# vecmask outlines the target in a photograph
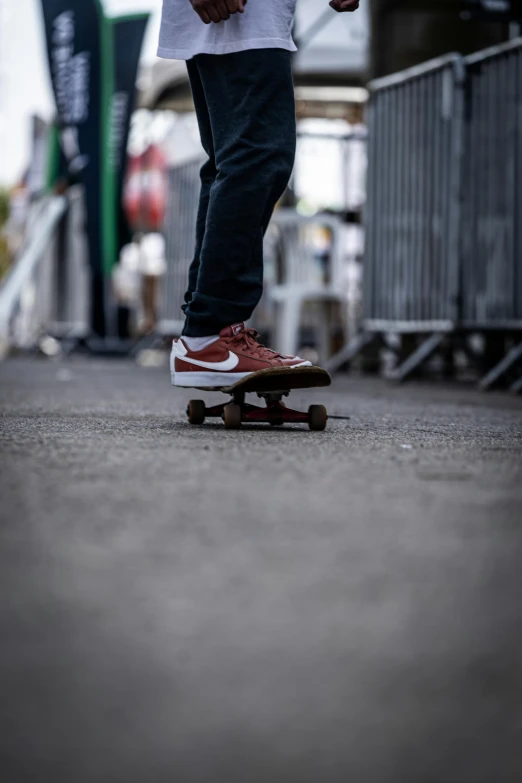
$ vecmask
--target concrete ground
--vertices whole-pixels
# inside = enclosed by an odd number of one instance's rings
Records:
[[[0,366],[1,441],[0,636],[2,781],[10,783],[508,783],[522,781],[522,402],[507,395],[483,396],[473,390],[412,385],[400,388],[344,377],[330,389],[294,394],[294,402],[326,401],[332,413],[351,415],[350,421],[332,421],[326,433],[253,427],[234,434],[217,422],[190,429],[182,412],[189,393],[171,389],[166,369],[144,369],[127,362],[12,359]]]

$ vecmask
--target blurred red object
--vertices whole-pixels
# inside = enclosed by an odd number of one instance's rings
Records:
[[[140,156],[131,156],[128,165],[128,170],[124,190],[124,208],[130,225],[133,231],[148,232],[160,230],[164,220],[167,202],[167,165],[164,155],[156,145],[151,145]]]

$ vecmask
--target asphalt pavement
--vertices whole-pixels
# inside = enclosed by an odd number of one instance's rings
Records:
[[[190,392],[171,389],[167,368],[144,368],[127,361],[19,359],[0,364],[0,652],[1,780],[5,783],[398,783],[518,783],[522,776],[522,401],[507,394],[484,395],[470,388],[413,384],[402,387],[344,376],[330,389],[295,393],[293,403],[325,402],[331,412],[351,419],[331,421],[326,433],[311,433],[299,425],[282,430],[255,424],[238,432],[225,431],[219,421],[191,428],[183,415]]]

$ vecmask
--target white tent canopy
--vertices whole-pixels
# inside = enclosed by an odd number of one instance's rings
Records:
[[[363,2],[358,12],[339,14],[332,11],[325,0],[298,0],[295,30],[295,38],[300,50],[297,54],[294,67],[298,81],[306,81],[309,76],[320,75],[329,77],[336,81],[342,79],[354,82],[363,79],[368,67],[369,45],[369,17],[368,2]]]

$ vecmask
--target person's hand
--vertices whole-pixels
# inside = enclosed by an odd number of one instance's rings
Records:
[[[192,6],[201,19],[206,25],[212,22],[217,23],[228,20],[232,14],[239,13],[243,13],[247,0],[190,0]]]
[[[360,0],[331,0],[329,4],[332,9],[339,13],[346,12],[352,12],[356,11],[359,7]]]

